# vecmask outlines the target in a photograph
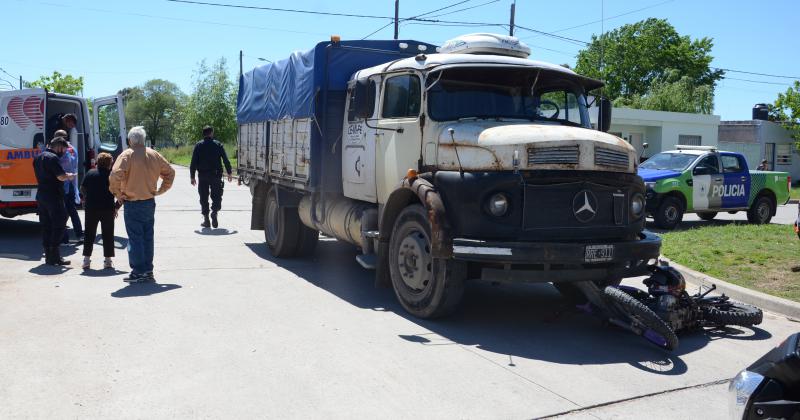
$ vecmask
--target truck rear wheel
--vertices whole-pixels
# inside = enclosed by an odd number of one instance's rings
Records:
[[[402,210],[396,219],[390,241],[389,254],[390,275],[394,291],[401,305],[414,316],[427,319],[444,316],[452,312],[460,302],[463,295],[466,272],[466,264],[450,259],[433,258],[431,254],[431,231],[425,209],[420,205],[412,205]]]
[[[657,210],[653,215],[656,224],[659,228],[667,230],[672,230],[681,222],[684,210],[681,202],[678,198],[670,196],[665,198],[659,206]]]
[[[747,212],[748,222],[755,224],[768,224],[771,220],[772,216],[775,211],[774,205],[772,201],[769,197],[763,195],[758,197],[757,197],[753,204]]]
[[[318,232],[303,225],[295,208],[279,206],[274,188],[268,193],[264,215],[264,224],[265,240],[272,255],[281,258],[289,258],[309,255],[314,251],[318,238]]]
[[[697,214],[699,218],[706,221],[710,221],[712,220],[716,217],[717,213],[718,212],[699,212]]]

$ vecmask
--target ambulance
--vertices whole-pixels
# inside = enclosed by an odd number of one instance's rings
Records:
[[[78,177],[80,182],[85,173],[94,166],[96,155],[101,152],[108,152],[116,156],[126,147],[125,141],[126,131],[122,97],[117,95],[100,98],[90,102],[85,98],[52,92],[42,89],[25,89],[0,92],[0,216],[11,218],[24,214],[37,212],[36,197],[37,183],[33,169],[33,159],[41,153],[46,143],[60,127],[62,116],[72,112],[77,118],[77,140],[73,145],[77,154],[79,165]]]

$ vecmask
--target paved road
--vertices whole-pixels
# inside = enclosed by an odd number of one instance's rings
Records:
[[[678,227],[678,229],[688,229],[705,226],[714,225],[721,225],[733,223],[747,223],[747,219],[746,212],[738,212],[734,214],[724,213],[720,213],[711,221],[704,221],[695,214],[687,214],[683,216],[683,221]],[[771,223],[777,224],[792,225],[797,218],[798,212],[798,204],[788,204],[777,207],[776,215],[772,219]],[[659,231],[650,218],[647,224],[649,228],[655,231]]]
[[[262,232],[249,231],[249,192],[244,187],[226,186],[222,229],[202,231],[186,169],[180,169],[176,186],[157,202],[156,285],[125,285],[122,273],[82,272],[74,267],[62,273],[39,263],[37,225],[28,218],[0,222],[0,418],[164,418],[171,417],[234,418],[528,418],[563,414],[568,418],[726,418],[725,381],[799,327],[796,323],[769,314],[761,328],[697,333],[683,336],[677,353],[665,353],[632,336],[600,325],[592,318],[573,311],[549,285],[506,288],[474,283],[468,290],[462,310],[453,317],[436,323],[407,317],[389,290],[372,288],[372,274],[357,266],[350,246],[323,239],[313,260],[275,260],[264,249]],[[117,260],[118,270],[127,272],[125,252],[120,248]],[[124,228],[117,227],[118,248],[125,245]]]

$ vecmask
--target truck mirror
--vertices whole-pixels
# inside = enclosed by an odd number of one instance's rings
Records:
[[[599,131],[608,132],[610,128],[611,120],[612,104],[610,100],[605,97],[600,97],[598,104],[598,123],[597,127]]]
[[[364,119],[372,117],[375,99],[375,83],[367,79],[357,80],[351,95],[351,103],[350,105],[353,109],[354,117],[358,119]]]

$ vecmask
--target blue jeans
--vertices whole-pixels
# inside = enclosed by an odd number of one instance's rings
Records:
[[[134,201],[124,201],[124,219],[128,236],[128,244],[127,248],[129,256],[129,263],[132,270],[132,274],[142,274],[153,271],[154,241],[154,214],[156,205],[154,199]]]

